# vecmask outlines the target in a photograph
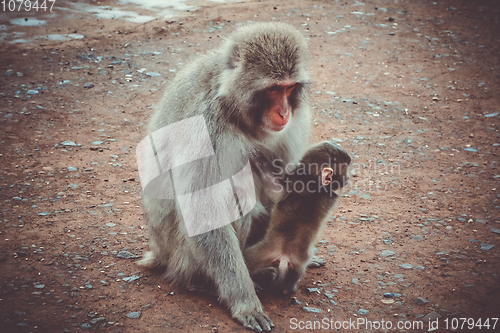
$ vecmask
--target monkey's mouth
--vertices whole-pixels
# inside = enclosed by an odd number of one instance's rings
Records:
[[[274,123],[270,122],[266,122],[265,127],[267,129],[270,131],[275,132],[279,132],[283,130],[286,126],[286,124],[282,125],[275,125]]]
[[[285,125],[281,126],[274,126],[270,128],[272,131],[276,131],[277,132],[282,131],[285,127]]]
[[[286,122],[282,125],[277,124],[274,122],[266,118],[265,118],[263,122],[263,125],[264,129],[270,132],[279,132],[286,128],[288,122]]]

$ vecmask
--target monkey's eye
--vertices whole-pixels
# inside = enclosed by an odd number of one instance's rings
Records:
[[[271,92],[276,92],[281,88],[277,85],[273,86],[272,86],[268,88],[268,91]]]
[[[290,94],[297,86],[297,84],[293,84],[293,85],[287,87],[286,90],[287,94]]]
[[[278,267],[280,262],[279,260],[275,260],[271,263],[273,267]]]

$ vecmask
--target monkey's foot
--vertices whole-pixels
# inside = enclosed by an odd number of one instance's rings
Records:
[[[325,266],[326,262],[325,260],[319,257],[315,256],[313,256],[308,264],[308,267],[311,268],[316,268],[320,267]]]
[[[238,312],[233,314],[233,318],[240,322],[246,329],[252,330],[256,332],[269,331],[274,327],[274,325],[270,318],[263,311],[255,309],[254,311],[250,311],[248,312],[244,311]]]
[[[142,266],[148,268],[155,268],[158,264],[152,251],[149,251],[144,254],[143,258],[137,261],[136,262],[137,265]]]

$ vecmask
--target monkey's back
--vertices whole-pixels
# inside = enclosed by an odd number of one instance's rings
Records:
[[[211,105],[216,99],[217,92],[214,88],[220,85],[217,83],[218,73],[221,69],[221,64],[216,60],[221,56],[220,52],[215,51],[203,55],[188,63],[175,77],[169,84],[159,103],[155,106],[154,111],[148,126],[147,133],[149,134],[169,124],[197,115],[206,114]]]

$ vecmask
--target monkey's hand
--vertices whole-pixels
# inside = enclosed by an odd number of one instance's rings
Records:
[[[269,331],[274,327],[274,325],[270,318],[264,312],[262,308],[261,304],[256,295],[255,296],[256,300],[249,302],[242,303],[240,302],[237,306],[232,308],[233,316],[236,320],[240,322],[245,328],[252,330],[256,332]]]
[[[264,290],[258,283],[254,281],[254,286],[256,293],[259,293],[263,291]]]

